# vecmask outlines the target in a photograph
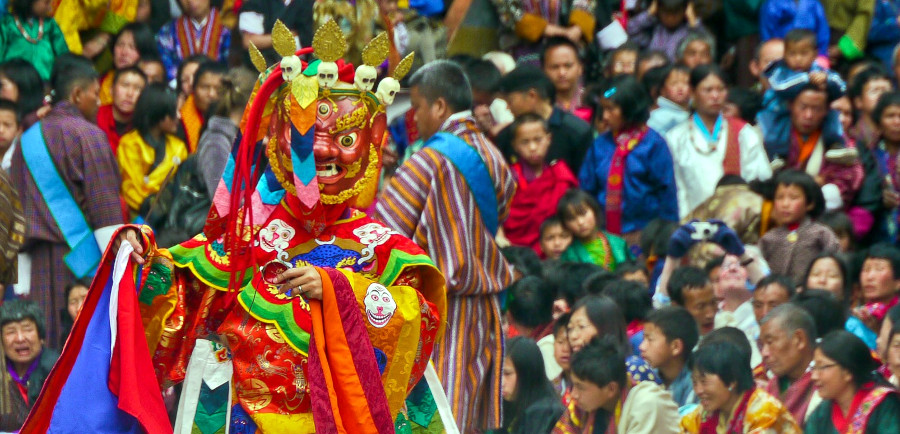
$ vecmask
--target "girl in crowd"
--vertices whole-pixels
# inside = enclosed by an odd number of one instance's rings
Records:
[[[672,128],[688,119],[690,115],[689,109],[691,96],[690,87],[690,69],[683,65],[666,66],[663,75],[663,81],[657,101],[657,108],[652,111],[646,124],[663,136],[667,134]]]
[[[714,433],[718,432],[737,433],[773,432],[783,434],[789,434],[802,432],[787,409],[782,403],[763,390],[756,387],[750,365],[750,354],[728,340],[716,340],[701,345],[693,354],[689,362],[691,366],[695,393],[700,400],[700,406],[682,418],[681,425],[684,433]]]
[[[193,80],[196,72],[200,65],[211,60],[206,55],[200,54],[190,56],[183,61],[177,70],[177,75],[175,79],[176,84],[175,88],[178,96],[178,103],[179,111],[186,98],[193,93]]]
[[[768,180],[772,175],[760,133],[752,127],[739,119],[727,118],[722,114],[727,95],[726,81],[723,74],[716,66],[703,65],[694,69],[689,76],[694,112],[688,119],[670,130],[665,137],[674,159],[674,173],[677,184],[679,216],[684,217],[714,193],[716,185],[724,175],[737,175],[747,181]]]
[[[563,261],[595,264],[609,271],[614,271],[617,264],[624,262],[631,259],[631,254],[624,239],[601,230],[603,215],[600,205],[594,197],[582,190],[572,189],[565,193],[558,203],[557,212],[565,227],[572,235],[572,242],[559,259]]]
[[[173,175],[178,166],[188,156],[186,144],[176,137],[177,126],[176,95],[165,84],[155,83],[147,86],[137,101],[134,119],[135,130],[122,137],[119,146],[117,156],[123,181],[122,186],[122,193],[133,217],[137,214],[146,198],[158,191],[167,178]]]
[[[630,247],[639,244],[640,232],[648,222],[656,218],[678,221],[677,201],[671,155],[664,139],[654,130],[646,126],[649,115],[650,100],[643,88],[633,77],[627,76],[613,79],[602,95],[600,102],[608,132],[598,137],[587,153],[579,174],[581,188],[594,195],[605,210],[606,230],[610,233],[624,236]]]
[[[16,58],[28,59],[38,72],[44,81],[49,81],[54,61],[56,57],[69,51],[61,29],[52,16],[51,0],[11,0],[9,4],[9,14],[0,20],[0,61]]]
[[[569,321],[567,331],[572,354],[575,354],[597,336],[612,336],[619,345],[619,351],[623,354],[630,354],[630,344],[627,337],[625,319],[620,308],[613,300],[605,296],[591,295],[583,298],[576,302]],[[627,371],[634,382],[649,381],[660,383],[659,379],[643,359],[638,356],[630,355],[626,360]]]
[[[859,319],[849,313],[849,308],[853,302],[851,281],[846,263],[837,254],[829,252],[818,255],[809,266],[804,282],[804,289],[822,289],[830,292],[847,308],[848,314],[845,329],[860,338],[872,349],[876,348],[877,335],[862,323]]]
[[[101,105],[107,105],[113,103],[112,88],[116,72],[123,69],[136,66],[141,58],[147,57],[158,56],[157,48],[154,36],[151,30],[145,23],[131,23],[123,27],[114,38],[112,46],[113,68],[104,75],[101,81],[100,97]]]
[[[504,407],[504,426],[497,434],[530,433],[545,433],[550,430],[562,414],[564,409],[554,390],[553,386],[546,376],[543,360],[539,347],[531,339],[523,337],[513,337],[506,342],[505,355],[503,360],[501,390]]]
[[[806,432],[819,434],[844,433],[852,428],[853,432],[876,433],[893,433],[900,432],[900,402],[895,389],[882,385],[883,381],[874,372],[878,366],[869,349],[859,338],[848,332],[841,330],[827,334],[823,337],[815,352],[812,378],[823,401],[808,418],[805,427]]]
[[[815,257],[822,253],[839,251],[840,245],[837,237],[829,228],[812,220],[823,214],[824,208],[824,199],[820,187],[812,177],[804,172],[792,169],[780,172],[775,179],[776,186],[772,216],[779,226],[767,232],[760,240],[759,247],[764,257],[770,266],[773,273],[791,276],[795,282],[806,282],[804,273],[809,267]]]

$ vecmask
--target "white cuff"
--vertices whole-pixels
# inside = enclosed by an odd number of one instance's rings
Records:
[[[238,26],[240,31],[256,35],[262,35],[267,33],[264,27],[264,17],[261,13],[255,12],[242,12],[239,16],[239,21]]]
[[[105,251],[111,240],[116,230],[117,230],[123,226],[125,226],[121,224],[113,225],[100,228],[94,231],[94,236],[101,253]]]
[[[29,254],[25,253],[19,253],[17,259],[17,269],[18,279],[17,283],[13,284],[14,293],[18,296],[26,296],[30,294],[31,274],[32,262]]]

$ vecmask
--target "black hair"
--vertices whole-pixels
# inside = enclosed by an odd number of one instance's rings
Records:
[[[645,324],[652,324],[658,328],[665,337],[668,343],[677,340],[681,340],[684,348],[682,355],[685,360],[689,359],[695,346],[696,346],[699,340],[699,329],[697,324],[692,315],[685,308],[678,306],[666,306],[652,312],[646,317]]]
[[[751,124],[755,123],[757,115],[762,109],[762,96],[757,92],[741,87],[731,87],[728,91],[726,102],[731,103],[737,106],[739,111],[741,120]]]
[[[35,0],[10,0],[8,7],[9,11],[13,16],[17,17],[21,20],[30,18],[34,16],[33,9],[33,5],[35,2]]]
[[[188,57],[183,60],[179,65],[177,69],[175,80],[176,80],[176,91],[180,92],[183,85],[181,78],[184,69],[188,64],[195,63],[199,66],[205,63],[213,62],[209,57],[203,54],[196,54]]]
[[[4,98],[0,98],[0,111],[8,111],[13,113],[17,126],[21,126],[22,118],[18,105],[14,101]]]
[[[126,24],[114,37],[110,47],[114,47],[123,34],[127,32],[131,32],[136,50],[139,54],[139,58],[146,56],[159,56],[158,47],[152,29],[145,23],[134,22]]]
[[[854,230],[852,222],[847,214],[841,211],[829,211],[823,214],[817,221],[822,224],[831,228],[834,233],[839,236],[848,236],[852,241],[854,237]]]
[[[719,180],[716,185],[716,188],[724,186],[737,185],[748,185],[747,181],[743,179],[740,175],[732,174],[725,174]]]
[[[791,302],[807,311],[815,321],[817,331],[819,335],[824,335],[832,331],[844,329],[845,323],[847,319],[847,313],[845,308],[830,291],[822,289],[807,289],[793,296]]]
[[[885,80],[890,81],[891,77],[889,73],[884,67],[879,64],[866,67],[861,71],[856,74],[849,85],[847,90],[847,94],[852,100],[863,95],[865,86],[871,81],[878,80]]]
[[[604,269],[598,265],[591,263],[562,262],[554,267],[546,267],[544,277],[551,287],[557,288],[556,299],[564,299],[570,307],[574,305],[578,299],[582,298],[586,293],[584,288],[584,284],[588,277]]]
[[[567,312],[561,314],[553,323],[553,334],[554,336],[561,331],[567,331],[567,327],[572,313]]]
[[[537,253],[531,248],[520,246],[509,246],[501,249],[501,253],[508,262],[514,266],[514,268],[526,276],[541,276],[543,271],[543,267]]]
[[[18,92],[19,98],[16,102],[19,108],[21,117],[34,112],[44,105],[45,90],[44,83],[39,73],[33,65],[27,60],[20,58],[13,58],[0,63],[0,76],[4,77],[16,85]]]
[[[649,256],[651,252],[660,259],[664,259],[667,254],[668,242],[674,232],[678,227],[678,223],[658,218],[650,221],[641,232],[640,245],[642,251]]]
[[[724,339],[709,341],[707,336],[689,360],[690,369],[699,373],[715,375],[727,386],[736,385],[732,393],[739,394],[751,389],[754,387],[753,371],[750,365],[750,352],[743,349],[731,339]],[[726,329],[734,327],[727,327],[714,331],[713,333]],[[747,338],[738,330],[745,342]],[[749,341],[747,345],[749,350]]]
[[[900,250],[893,246],[885,242],[882,242],[871,246],[866,253],[865,258],[866,260],[871,259],[882,259],[886,260],[890,263],[894,280],[900,280]]]
[[[463,67],[473,91],[487,92],[492,94],[497,91],[502,75],[493,62],[481,59],[475,59]]]
[[[694,289],[701,289],[708,285],[710,281],[707,273],[696,267],[688,266],[678,268],[674,270],[667,284],[667,289],[669,296],[673,302],[680,306],[684,306],[684,291]]]
[[[115,70],[113,78],[113,84],[117,83],[120,77],[122,77],[128,74],[133,74],[137,75],[144,80],[145,84],[147,81],[147,77],[145,73],[141,69],[136,66],[130,66],[121,69]]]
[[[418,69],[409,80],[409,88],[416,87],[428,103],[434,103],[439,99],[443,98],[451,112],[456,112],[471,109],[473,101],[470,83],[463,69],[459,64],[446,60],[435,60]]]
[[[723,83],[727,83],[726,77],[719,67],[713,64],[706,64],[702,65],[699,65],[692,70],[690,74],[689,81],[692,91],[698,87],[700,83],[710,76],[714,76],[720,79]]]
[[[664,85],[666,76],[671,67],[669,64],[665,66],[658,66],[647,70],[641,78],[640,82],[648,96],[653,100],[654,100],[660,96],[661,90]]]
[[[614,337],[619,347],[620,351],[625,351],[626,348],[630,348],[627,338],[626,329],[626,324],[623,313],[617,303],[610,298],[602,295],[589,295],[576,302],[574,306],[571,310],[573,314],[579,309],[584,308],[587,317],[596,329],[598,336],[608,335]]]
[[[787,299],[791,299],[796,293],[796,286],[793,280],[790,276],[772,273],[758,281],[755,288],[758,290],[773,285],[779,285],[788,295]]]
[[[646,123],[649,118],[649,114],[651,102],[649,97],[644,89],[633,76],[627,75],[623,75],[612,79],[603,94],[603,98],[611,102],[620,108],[626,129],[636,127]]]
[[[33,321],[36,325],[39,337],[43,339],[46,335],[46,330],[45,325],[46,319],[41,309],[35,301],[27,299],[13,299],[5,302],[0,306],[0,330],[4,326],[12,322],[27,320]]]
[[[586,278],[583,283],[584,294],[589,295],[599,295],[604,291],[606,287],[614,282],[619,281],[619,277],[605,269],[601,269]]]
[[[724,255],[718,256],[712,258],[704,265],[703,270],[707,275],[713,272],[716,268],[720,268],[723,265],[725,257]]]
[[[544,361],[540,349],[536,343],[530,339],[520,336],[511,338],[506,342],[505,355],[511,362],[516,372],[516,387],[513,401],[504,400],[503,404],[505,417],[504,427],[510,432],[517,432],[526,415],[526,411],[532,404],[555,394],[555,390],[545,373]]]
[[[593,212],[599,229],[603,224],[604,214],[600,205],[596,198],[581,189],[573,188],[566,191],[557,203],[557,214],[564,223],[575,218],[579,215],[589,210]]]
[[[89,289],[91,285],[91,281],[85,277],[80,279],[76,279],[65,286],[64,293],[64,300],[67,300],[72,290],[77,287],[84,287]]]
[[[56,57],[51,74],[51,82],[54,94],[55,101],[63,101],[68,99],[76,88],[83,88],[97,81],[99,77],[90,60],[82,56],[70,53],[65,53]]]
[[[135,129],[143,136],[147,136],[152,128],[156,126],[167,117],[177,118],[177,94],[166,85],[162,83],[151,83],[144,88],[139,97],[136,103],[133,121]]]
[[[649,280],[651,276],[644,262],[639,260],[631,260],[616,265],[615,275],[620,278],[624,278],[628,274],[639,272],[644,274]]]
[[[803,191],[807,204],[813,204],[813,209],[807,212],[807,215],[814,219],[820,216],[825,211],[825,200],[820,188],[813,177],[806,172],[794,169],[786,169],[781,171],[775,176],[774,181],[777,192],[777,187],[782,185],[787,186],[797,186]]]
[[[572,49],[576,56],[577,62],[583,62],[579,54],[579,47],[567,37],[558,36],[554,36],[545,39],[541,47],[539,57],[539,61],[542,68],[545,64],[547,53],[554,48],[563,47],[568,47]]]
[[[802,42],[810,42],[815,49],[817,42],[817,38],[816,33],[811,30],[803,28],[794,28],[786,33],[783,39],[786,47],[789,44],[794,44]]]
[[[881,119],[885,110],[889,107],[894,106],[900,106],[900,92],[895,91],[885,93],[880,96],[878,101],[871,114],[871,119],[877,126],[881,127]]]
[[[542,238],[546,231],[555,226],[561,226],[565,230],[567,230],[561,218],[557,215],[552,215],[544,220],[541,224],[539,232]]]
[[[890,319],[890,320],[895,326],[900,324],[900,309],[900,305],[896,305],[887,311],[886,318]]]
[[[857,336],[845,330],[835,330],[823,336],[817,347],[823,354],[851,374],[854,382],[857,387],[876,380],[876,375],[875,371],[878,367],[878,362],[874,359],[868,346]]]
[[[658,10],[664,12],[677,12],[686,10],[690,0],[660,0],[658,3]]]
[[[207,74],[214,74],[223,77],[228,73],[228,67],[222,63],[212,61],[200,64],[195,72],[192,85],[192,90],[196,90],[201,78]]]
[[[825,252],[816,256],[810,263],[804,275],[805,278],[801,285],[806,289],[811,289],[807,283],[815,263],[822,259],[831,259],[835,261],[841,274],[842,282],[842,286],[841,290],[842,298],[841,303],[847,306],[851,303],[852,293],[852,283],[848,271],[848,267],[846,261],[840,256],[834,253],[829,252]]]
[[[626,324],[629,324],[634,321],[644,321],[649,313],[653,310],[652,301],[650,295],[646,286],[638,282],[621,280],[616,280],[606,285],[601,294],[610,298],[619,306],[623,313]]]
[[[552,82],[549,78],[542,70],[535,66],[529,65],[520,65],[511,71],[502,78],[499,84],[498,91],[503,94],[508,94],[516,92],[527,92],[533,89],[540,99],[554,103],[555,101],[555,88]]]
[[[522,125],[532,123],[539,123],[545,132],[549,133],[549,127],[547,122],[544,118],[537,114],[529,112],[520,115],[516,117],[513,122],[510,126],[510,130],[514,137],[518,134],[518,130]]]
[[[613,382],[624,388],[628,379],[624,353],[613,337],[609,336],[599,336],[573,355],[571,361],[571,373],[580,379],[594,384],[599,387],[603,387]]]

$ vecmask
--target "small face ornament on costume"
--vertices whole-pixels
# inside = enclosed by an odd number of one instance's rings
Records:
[[[367,65],[361,65],[356,69],[354,83],[357,89],[362,92],[367,92],[373,90],[377,76],[377,71],[374,67]]]
[[[277,251],[280,252],[285,250],[288,246],[290,240],[295,236],[295,229],[289,226],[282,219],[274,219],[265,227],[260,230],[259,235],[260,246],[264,251],[269,252]]]
[[[392,104],[397,93],[401,87],[399,82],[392,77],[386,77],[379,83],[376,94],[381,102],[386,105]]]
[[[327,89],[333,88],[338,79],[338,68],[336,63],[332,62],[321,62],[317,69],[317,76],[320,87]]]
[[[366,310],[366,315],[370,323],[374,326],[378,328],[384,327],[391,319],[397,307],[397,305],[387,288],[377,283],[373,283],[369,285],[365,296],[364,303]]]
[[[298,56],[288,56],[281,59],[280,66],[282,70],[282,76],[285,81],[291,81],[298,75],[302,72],[302,65],[301,61]]]

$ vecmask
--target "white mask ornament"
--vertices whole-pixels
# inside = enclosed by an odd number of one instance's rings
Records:
[[[317,71],[317,76],[320,88],[329,89],[334,87],[338,79],[338,68],[336,63],[332,62],[324,62],[324,61],[319,64]]]
[[[369,285],[365,296],[364,303],[366,310],[366,315],[369,322],[374,326],[378,328],[384,327],[390,320],[397,309],[397,305],[387,288],[377,283],[373,283]]]

